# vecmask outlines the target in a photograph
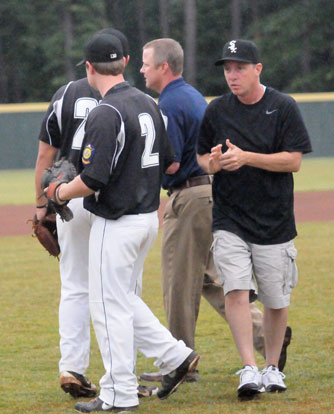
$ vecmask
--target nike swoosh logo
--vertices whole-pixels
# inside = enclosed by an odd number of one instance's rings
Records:
[[[276,109],[269,111],[267,108],[266,113],[268,115],[269,115],[277,111],[279,109]]]

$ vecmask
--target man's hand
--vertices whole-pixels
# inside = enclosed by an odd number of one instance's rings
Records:
[[[66,184],[63,182],[51,182],[48,187],[44,189],[46,196],[47,194],[47,198],[56,204],[60,206],[61,206],[68,203],[68,201],[66,200],[62,200],[59,196],[59,192],[61,185]]]
[[[222,170],[230,171],[234,171],[240,168],[246,164],[248,155],[249,153],[232,144],[228,138],[226,144],[228,148],[224,154],[222,151],[222,144],[219,144],[211,148],[211,152],[203,155],[197,155],[197,159],[199,164],[201,168],[209,174],[214,174]]]
[[[44,206],[36,207],[35,212],[36,217],[38,220],[42,220],[47,214],[47,207],[46,205]]]
[[[246,152],[242,150],[238,147],[232,144],[228,138],[226,142],[228,149],[225,153],[221,154],[220,161],[221,170],[222,169],[229,171],[233,171],[237,170],[246,164]]]
[[[201,168],[209,174],[213,174],[222,170],[231,171],[235,171],[246,165],[252,167],[274,172],[298,172],[300,167],[302,158],[302,152],[290,152],[284,151],[277,153],[267,154],[251,152],[242,150],[227,139],[226,144],[228,148],[226,152],[222,154],[222,143],[210,149],[212,153],[208,153],[201,155],[197,154],[197,159]]]
[[[218,145],[212,148],[208,158],[208,171],[210,174],[214,174],[222,169],[221,163],[222,155],[222,144],[218,144]]]
[[[41,178],[41,187],[44,193],[48,200],[48,206],[49,210],[59,214],[61,219],[64,221],[70,221],[73,217],[73,213],[67,206],[69,199],[63,199],[59,197],[58,193],[62,185],[71,181],[75,178],[76,174],[76,169],[72,163],[63,158],[58,161],[54,163],[52,167],[46,169],[43,174]]]

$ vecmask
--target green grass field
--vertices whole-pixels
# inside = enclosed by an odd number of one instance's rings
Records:
[[[196,347],[201,356],[199,367],[201,380],[197,383],[183,385],[178,392],[164,402],[154,398],[142,400],[137,414],[157,414],[166,413],[189,414],[297,414],[332,413],[334,404],[334,300],[334,222],[326,223],[303,223],[298,225],[299,235],[295,241],[298,252],[299,282],[292,296],[289,319],[289,323],[293,329],[293,339],[288,351],[288,359],[285,371],[288,391],[282,394],[265,394],[250,402],[239,402],[235,396],[239,378],[234,374],[240,367],[240,362],[227,325],[203,299],[196,331]],[[0,414],[57,414],[73,412],[74,400],[59,388],[58,371],[59,350],[58,311],[60,285],[57,260],[50,257],[31,236],[0,237],[1,282],[0,329],[1,334],[0,345]],[[160,254],[161,232],[145,263],[143,297],[161,321],[165,322],[162,301],[160,277]],[[333,190],[333,159],[304,160],[302,171],[296,177],[296,189],[301,191],[312,190]],[[33,204],[33,171],[28,171],[0,173],[0,181],[2,188],[1,204]],[[93,333],[91,363],[87,375],[97,384],[103,372],[102,362]],[[151,361],[138,354],[137,373],[154,369]],[[263,365],[262,357],[258,356],[259,367]]]
[[[299,226],[299,237],[295,240],[299,253],[298,261],[300,274],[299,284],[293,295],[290,311],[289,323],[293,328],[293,341],[289,348],[286,370],[288,391],[282,394],[262,395],[259,399],[248,402],[239,402],[236,398],[237,376],[233,374],[240,368],[240,362],[227,325],[203,299],[196,335],[197,350],[201,353],[200,370],[200,382],[193,384],[184,384],[176,394],[162,402],[156,399],[142,400],[138,413],[220,414],[259,413],[330,413],[334,404],[334,379],[332,370],[334,365],[334,331],[333,327],[334,303],[333,273],[334,223],[308,223]],[[1,355],[0,398],[1,414],[53,414],[73,412],[74,400],[59,389],[58,376],[59,342],[57,313],[59,298],[58,262],[43,251],[35,240],[29,236],[16,237],[5,237],[0,239],[0,255],[2,264],[1,281]],[[160,319],[164,321],[160,281],[160,236],[147,258],[144,276],[144,299]],[[102,363],[94,338],[88,376],[97,383],[103,372]],[[139,373],[152,369],[152,362],[139,355],[137,369]],[[263,361],[259,355],[258,362],[261,367]]]
[[[312,158],[305,156],[301,169],[295,176],[295,191],[315,191],[334,190],[334,158]],[[34,170],[0,170],[0,188],[2,188],[0,201],[0,205],[30,205],[35,203],[34,196]],[[165,192],[161,193],[164,197]]]

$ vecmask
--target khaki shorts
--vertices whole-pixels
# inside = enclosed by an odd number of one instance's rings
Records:
[[[250,290],[250,301],[257,299],[265,306],[272,309],[279,309],[289,306],[290,302],[290,293],[297,283],[298,277],[298,272],[295,259],[297,255],[297,251],[292,240],[286,243],[270,245],[260,245],[246,242],[233,233],[222,230],[214,231],[214,240],[212,246],[212,250],[215,264],[220,281],[223,285],[225,295],[233,290]]]

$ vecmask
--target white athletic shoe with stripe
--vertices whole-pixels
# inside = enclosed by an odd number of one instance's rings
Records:
[[[235,374],[240,376],[240,384],[237,390],[239,398],[240,397],[252,396],[253,395],[259,393],[262,387],[262,381],[261,374],[256,366],[252,366],[246,365],[240,370]]]
[[[273,365],[270,366],[265,368],[264,368],[261,373],[263,386],[265,387],[266,392],[276,392],[274,391],[282,392],[286,390],[287,388],[283,380],[286,376],[281,372],[280,372],[278,368]]]

